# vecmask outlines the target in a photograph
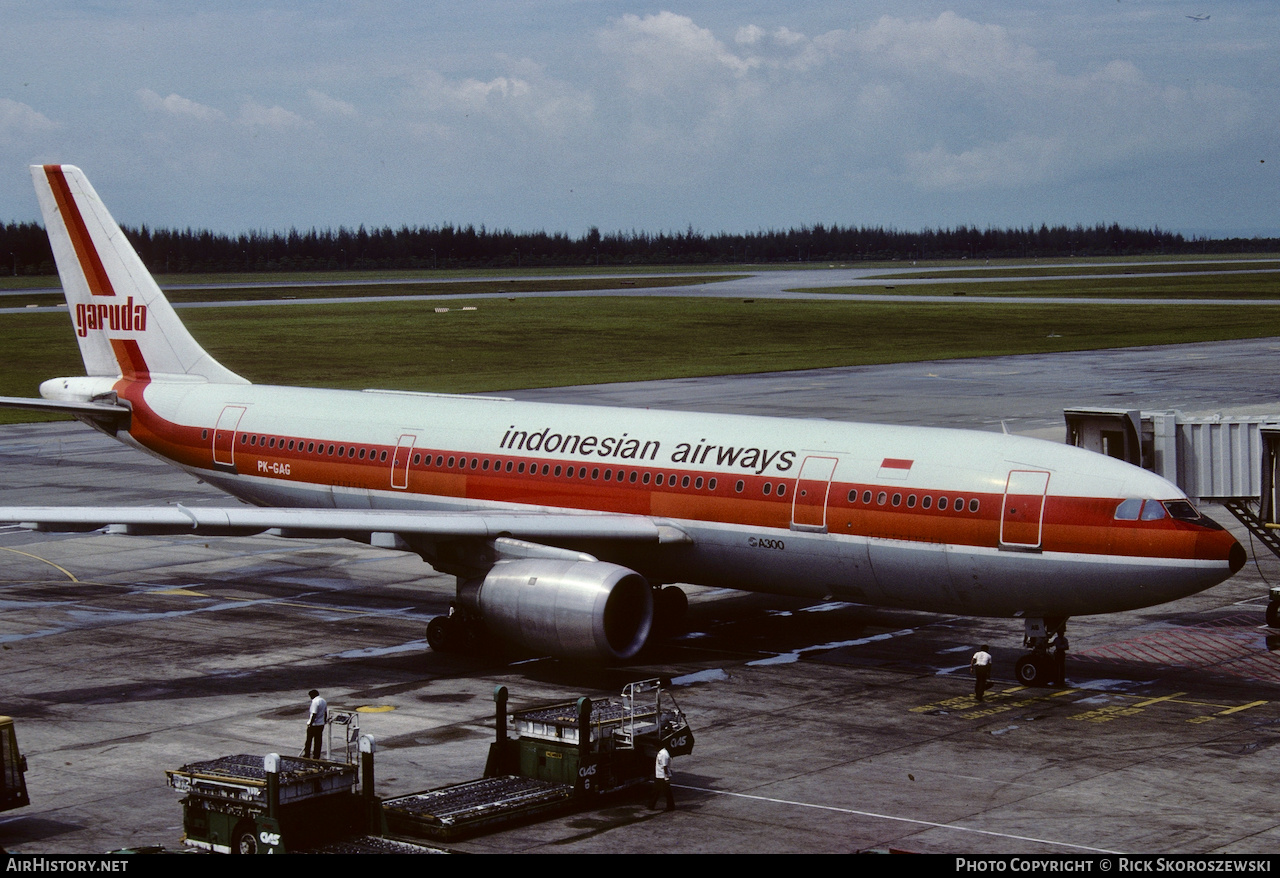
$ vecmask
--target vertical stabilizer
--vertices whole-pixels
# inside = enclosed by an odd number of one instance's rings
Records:
[[[88,375],[140,379],[203,379],[211,383],[247,384],[246,380],[220,365],[193,339],[82,172],[71,165],[31,166],[33,179],[74,328]]]

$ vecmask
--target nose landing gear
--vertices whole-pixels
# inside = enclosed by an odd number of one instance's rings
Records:
[[[1028,687],[1065,686],[1065,656],[1069,647],[1065,632],[1066,619],[1051,619],[1029,618],[1025,620],[1026,631],[1023,645],[1029,647],[1032,651],[1019,657],[1015,664],[1015,677],[1020,684]]]

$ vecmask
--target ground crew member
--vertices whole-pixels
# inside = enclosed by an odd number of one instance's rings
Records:
[[[322,757],[322,736],[327,720],[327,701],[321,697],[318,690],[312,689],[308,694],[311,699],[303,757],[318,759]]]
[[[989,679],[992,666],[992,657],[989,652],[989,647],[984,643],[972,657],[970,667],[975,680],[974,698],[980,702],[984,700],[984,691],[990,687]]]
[[[1055,673],[1055,686],[1062,688],[1066,687],[1065,666],[1066,653],[1070,647],[1064,631],[1059,630],[1055,639],[1053,656]]]
[[[654,783],[648,809],[653,810],[660,795],[665,795],[667,811],[674,810],[674,800],[670,785],[671,775],[671,757],[665,745],[659,749],[655,758]]]

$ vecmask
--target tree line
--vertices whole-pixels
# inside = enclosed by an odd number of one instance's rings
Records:
[[[685,232],[602,232],[594,227],[581,237],[546,232],[518,233],[449,224],[429,227],[392,227],[276,232],[256,231],[236,235],[189,229],[123,228],[149,270],[159,273],[334,271],[342,270],[516,268],[674,264],[890,261],[938,259],[1043,258],[1266,252],[1280,251],[1280,238],[1193,238],[1157,229],[1145,230],[1110,224],[997,229],[966,226],[910,232],[892,229],[818,224],[781,231],[705,234],[690,227]],[[55,270],[47,238],[39,223],[10,223],[0,227],[0,260],[8,254],[7,272],[19,275],[53,274]]]

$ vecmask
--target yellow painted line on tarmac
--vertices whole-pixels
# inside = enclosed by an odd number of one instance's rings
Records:
[[[979,703],[970,695],[956,696],[908,708],[911,713],[926,713],[938,711],[952,712],[966,719],[981,719],[1012,710],[1025,708],[1055,698],[1071,695],[1093,696],[1099,694],[1086,689],[1070,688],[1048,690],[1016,685],[994,692],[988,692],[985,700]],[[1133,702],[1107,705],[1072,715],[1071,719],[1088,722],[1101,723],[1121,718],[1138,716],[1147,709],[1163,704],[1173,703],[1213,711],[1208,715],[1203,715],[1185,720],[1192,723],[1208,722],[1269,704],[1265,699],[1234,706],[1229,706],[1184,698],[1187,692],[1175,692],[1165,695],[1134,700],[1137,696],[1113,693],[1114,697]]]
[[[1269,702],[1264,700],[1260,700],[1230,708],[1223,709],[1210,716],[1205,716],[1193,718],[1187,721],[1193,723],[1200,723],[1209,722],[1217,718],[1231,715],[1243,711],[1268,704]]]
[[[1145,708],[1160,703],[1175,700],[1188,693],[1182,692],[1177,692],[1171,694],[1145,700],[1134,705],[1135,708]]]
[[[38,561],[53,567],[65,575],[70,581],[78,583],[80,582],[74,574],[54,562],[36,555],[9,547],[0,547],[0,549]]]
[[[1223,716],[1239,712],[1268,704],[1269,702],[1265,700],[1259,700],[1235,707],[1226,709],[1215,715]]]

